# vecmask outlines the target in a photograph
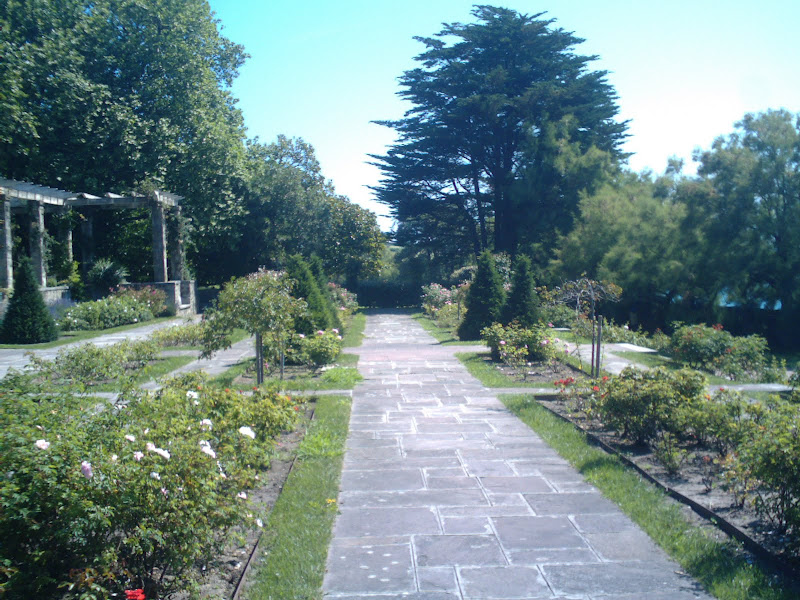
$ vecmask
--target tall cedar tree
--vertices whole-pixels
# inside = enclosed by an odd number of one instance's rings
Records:
[[[304,299],[308,306],[308,315],[296,319],[296,331],[305,334],[311,334],[318,330],[323,330],[332,327],[329,312],[326,305],[326,300],[319,288],[317,281],[311,271],[308,264],[301,255],[297,254],[289,258],[287,269],[288,274],[295,282],[291,295],[299,299]]]
[[[471,285],[465,301],[467,312],[458,330],[458,337],[463,340],[475,340],[480,339],[480,333],[483,328],[501,320],[502,312],[505,302],[505,294],[502,278],[496,268],[494,259],[489,251],[484,251],[478,258],[477,269],[474,280]]]
[[[539,321],[539,299],[535,289],[535,284],[531,268],[531,261],[527,256],[521,255],[517,257],[512,282],[512,286],[504,308],[503,320],[506,324],[516,320],[521,325],[525,327],[531,327]]]
[[[419,66],[402,74],[400,95],[413,105],[401,120],[378,122],[397,131],[398,140],[384,156],[374,156],[385,177],[376,189],[379,202],[387,204],[398,221],[398,234],[406,243],[440,253],[451,247],[470,248],[476,255],[485,248],[514,253],[521,241],[532,242],[525,228],[545,217],[557,228],[567,232],[582,188],[591,185],[591,180],[576,185],[573,175],[586,179],[586,168],[564,172],[564,148],[578,163],[599,152],[617,158],[624,156],[620,149],[628,125],[617,122],[616,94],[606,79],[607,71],[590,71],[589,64],[598,57],[577,54],[572,49],[583,40],[554,25],[553,21],[503,8],[477,5],[472,12],[477,22],[447,24],[435,37],[416,37],[426,48],[416,59]],[[554,199],[543,204],[541,198]]]
[[[14,277],[14,289],[0,331],[0,339],[3,343],[26,344],[47,342],[55,340],[59,333],[55,322],[48,310],[36,281],[30,260],[22,255],[17,261]]]

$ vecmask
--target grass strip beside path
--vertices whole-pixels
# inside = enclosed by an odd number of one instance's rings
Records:
[[[250,576],[253,583],[245,595],[250,600],[309,600],[322,598],[322,586],[328,550],[337,509],[337,497],[350,412],[350,400],[342,397],[320,397],[317,401],[315,417],[298,449],[297,460],[269,517],[261,547],[263,558],[257,570]]]
[[[483,343],[479,340],[475,341],[462,341],[457,338],[453,331],[449,328],[442,327],[421,312],[414,312],[411,316],[430,334],[442,345],[474,345]]]
[[[366,316],[363,312],[359,310],[352,317],[344,332],[342,346],[345,348],[360,346],[362,342],[366,325]]]
[[[734,542],[714,539],[707,531],[691,524],[683,514],[680,507],[662,492],[642,479],[615,457],[589,444],[583,434],[574,426],[558,418],[543,407],[530,395],[500,396],[506,406],[542,437],[545,441],[567,460],[607,497],[613,501],[695,579],[720,600],[789,600],[798,597],[798,589],[790,589],[789,582],[753,563],[742,553]]]

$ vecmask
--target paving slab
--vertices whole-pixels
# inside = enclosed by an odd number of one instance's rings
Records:
[[[384,312],[368,315],[363,345],[353,351],[360,355],[359,369],[365,380],[353,389],[351,423],[338,502],[339,508],[322,591],[326,598],[405,600],[516,600],[540,598],[628,600],[635,598],[687,600],[710,598],[631,521],[499,401],[498,392],[480,385],[454,356],[463,346],[441,347],[408,314]]]

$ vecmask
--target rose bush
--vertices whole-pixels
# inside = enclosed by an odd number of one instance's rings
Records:
[[[211,558],[237,526],[258,526],[260,517],[247,502],[247,490],[256,484],[259,472],[267,466],[275,434],[294,425],[299,413],[297,404],[287,396],[259,390],[251,396],[208,387],[202,375],[194,374],[169,380],[157,394],[127,393],[116,407],[98,407],[95,400],[59,392],[13,373],[1,383],[0,423],[0,503],[0,589],[10,597],[43,598],[103,598],[141,587],[148,599],[159,598],[178,590],[192,591],[194,584],[193,566]]]
[[[147,302],[140,302],[136,297],[128,295],[121,296],[111,296],[97,300],[80,303],[64,311],[58,321],[59,327],[64,331],[105,329],[113,327],[152,320],[154,315]]]

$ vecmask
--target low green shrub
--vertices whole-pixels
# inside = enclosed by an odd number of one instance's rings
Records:
[[[47,380],[58,385],[70,384],[83,385],[92,385],[106,381],[119,379],[137,372],[159,356],[159,346],[152,340],[124,340],[110,346],[99,347],[91,343],[65,347],[59,350],[55,358],[47,359],[31,354],[28,369],[37,378]]]
[[[785,361],[768,360],[769,347],[766,340],[759,335],[735,336],[724,330],[720,324],[709,327],[704,324],[678,326],[671,338],[669,353],[677,360],[694,368],[699,368],[735,381],[749,380],[760,381],[785,381]]]
[[[572,328],[576,320],[575,310],[563,304],[543,304],[540,308],[540,317],[543,322],[551,324],[555,327],[564,328]]]
[[[343,287],[331,282],[327,283],[327,291],[331,298],[335,308],[339,311],[340,318],[343,322],[354,313],[359,308],[357,295]]]
[[[795,405],[779,402],[764,414],[758,425],[742,440],[726,465],[730,481],[737,485],[742,496],[752,502],[758,514],[772,525],[778,534],[784,536],[789,549],[795,552],[800,548],[800,413]]]
[[[34,274],[30,259],[22,255],[16,262],[14,276],[14,290],[9,301],[0,329],[0,342],[12,344],[27,344],[53,341],[58,338],[59,332],[55,322],[46,306]]]
[[[162,328],[155,331],[150,335],[150,339],[162,347],[187,346],[202,346],[205,326],[201,321],[196,323],[186,323],[179,325]]]
[[[721,388],[713,394],[703,394],[698,397],[690,409],[689,425],[700,443],[717,451],[720,455],[724,455],[736,449],[749,433],[755,422],[753,417],[759,412],[759,405],[753,404],[741,393],[736,391]]]
[[[80,303],[66,310],[59,320],[59,325],[64,331],[85,330],[99,330],[151,320],[155,317],[146,303],[141,303],[133,297],[127,296],[111,296],[97,300]]]
[[[448,303],[452,303],[452,294],[451,290],[437,283],[433,283],[422,287],[421,304],[424,312],[428,317],[435,318],[436,312]]]
[[[170,312],[166,302],[166,291],[150,286],[132,287],[126,286],[116,288],[111,295],[117,298],[132,298],[138,303],[147,307],[153,315],[157,317],[168,315]]]
[[[291,348],[287,355],[291,357],[292,362],[309,365],[317,368],[335,361],[342,348],[342,337],[338,329],[326,330],[319,330],[313,335],[295,334],[292,338]]]
[[[481,339],[490,347],[492,360],[502,360],[509,357],[513,360],[536,361],[546,361],[553,360],[557,355],[557,346],[552,334],[551,328],[541,324],[530,327],[523,327],[515,322],[505,327],[499,323],[495,323],[481,330]]]
[[[630,328],[627,324],[623,325],[617,325],[612,319],[603,324],[602,331],[602,341],[605,343],[627,343],[645,347],[651,347],[652,341],[649,335],[639,327],[635,330]]]
[[[102,297],[119,287],[120,284],[125,283],[129,274],[127,270],[124,266],[109,259],[101,258],[96,260],[88,270],[86,278],[86,283],[92,291],[94,297]]]
[[[256,389],[252,396],[208,386],[202,376],[192,375],[167,381],[163,389],[154,394],[129,393],[117,409],[98,410],[86,399],[33,386],[18,378],[3,382],[0,422],[0,502],[3,516],[0,522],[0,589],[10,598],[58,598],[63,599],[123,597],[126,589],[143,588],[147,598],[164,598],[177,591],[196,591],[195,566],[216,556],[236,527],[259,527],[263,516],[255,512],[247,498],[247,490],[257,484],[259,472],[267,467],[275,434],[294,425],[300,408],[287,396]]]
[[[705,388],[705,378],[700,372],[684,369],[675,371],[659,368],[645,371],[628,366],[620,375],[609,380],[597,408],[603,422],[634,442],[652,444],[666,433],[681,436],[685,431],[688,410]]]

